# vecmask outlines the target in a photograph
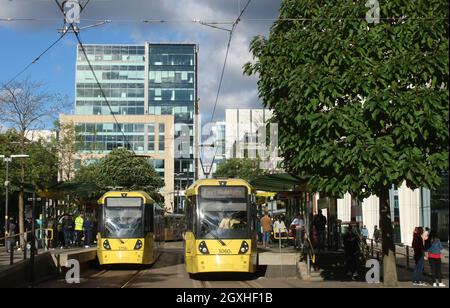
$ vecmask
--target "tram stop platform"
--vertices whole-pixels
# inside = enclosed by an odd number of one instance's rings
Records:
[[[265,248],[259,245],[258,246],[258,264],[262,266],[267,266],[265,276],[270,278],[295,277],[299,277],[298,266],[300,259],[301,255],[300,251],[293,248],[293,246],[282,247],[280,248],[278,244],[271,244],[269,247]]]
[[[58,275],[67,264],[67,260],[71,259],[75,259],[80,262],[81,268],[85,264],[96,259],[96,247],[86,248],[54,249],[45,250],[40,248],[34,259],[34,264],[31,263],[29,250],[25,260],[23,251],[15,249],[13,256],[13,264],[10,264],[10,253],[7,253],[3,246],[0,252],[0,288],[10,288],[25,287]]]
[[[67,261],[71,259],[77,260],[81,265],[91,261],[95,260],[97,256],[97,249],[95,246],[88,248],[79,248],[59,249],[55,249],[50,251],[54,264],[59,270],[64,267],[67,267]]]

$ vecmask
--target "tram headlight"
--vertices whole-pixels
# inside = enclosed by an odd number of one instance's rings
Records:
[[[249,248],[249,246],[247,242],[245,241],[243,241],[241,245],[239,250],[239,254],[244,254],[248,252]]]
[[[110,244],[109,244],[108,240],[104,240],[103,245],[104,249],[107,250],[111,250]]]
[[[138,250],[142,248],[142,241],[138,239],[134,247],[134,250]]]
[[[200,252],[203,254],[209,254],[209,251],[205,242],[206,241],[202,241],[201,243],[200,241],[199,248],[198,246]]]

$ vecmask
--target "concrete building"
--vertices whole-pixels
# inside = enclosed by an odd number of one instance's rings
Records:
[[[220,149],[221,155],[219,158],[254,158],[259,157],[262,161],[261,167],[274,172],[279,171],[279,164],[281,159],[278,155],[272,156],[273,153],[279,154],[277,151],[272,153],[270,151],[274,149],[278,149],[278,140],[271,140],[272,149],[269,148],[269,144],[266,144],[267,137],[272,131],[277,129],[277,125],[272,125],[270,129],[266,129],[266,125],[272,116],[272,111],[265,109],[225,109],[225,122],[219,122],[215,129],[221,133],[217,133],[218,138],[217,142]],[[222,137],[224,132],[225,138]]]
[[[393,187],[390,191],[390,200],[391,214],[394,231],[394,238],[395,242],[407,245],[411,245],[413,232],[414,228],[418,226],[428,227],[438,232],[442,241],[448,241],[449,213],[448,172],[442,173],[442,184],[438,189],[432,190],[422,188],[413,190],[408,188],[405,183],[401,186],[397,188]],[[371,196],[359,202],[353,198],[347,193],[344,198],[337,200],[337,218],[344,222],[355,221],[367,226],[371,238],[375,225],[380,226],[379,219],[379,198],[375,196]],[[359,209],[351,211],[356,207]]]
[[[141,155],[147,157],[149,162],[159,174],[164,181],[165,185],[161,192],[165,199],[165,206],[168,212],[173,211],[174,203],[174,146],[173,137],[174,129],[173,116],[135,115],[117,115],[116,118],[120,125],[119,128],[112,115],[99,115],[95,116],[81,115],[60,115],[60,122],[64,124],[69,123],[74,123],[76,130],[80,148],[75,158],[75,169],[79,169],[82,164],[87,165],[98,160],[106,155],[113,149],[126,146],[129,142],[131,147],[137,155]],[[125,141],[121,131],[123,130],[126,140]]]

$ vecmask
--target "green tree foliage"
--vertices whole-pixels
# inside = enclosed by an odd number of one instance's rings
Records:
[[[256,178],[258,176],[263,174],[264,172],[260,167],[260,159],[238,158],[234,158],[232,159],[228,159],[222,162],[218,167],[215,173],[214,172],[214,177],[231,178],[238,178],[243,179],[249,182]]]
[[[74,181],[79,182],[94,183],[104,192],[110,190],[114,187],[121,187],[127,190],[143,190],[150,193],[157,192],[164,184],[159,175],[149,163],[146,158],[136,156],[132,153],[125,149],[115,149],[97,164],[92,164],[88,166],[82,166],[76,174]]]
[[[266,107],[274,109],[274,121],[279,123],[279,141],[286,169],[294,173],[305,172],[312,175],[309,185],[314,190],[341,196],[348,191],[354,196],[365,197],[372,194],[380,196],[380,214],[383,233],[383,250],[385,255],[392,255],[393,245],[389,215],[388,188],[393,184],[398,186],[405,181],[409,188],[425,187],[432,188],[440,184],[440,170],[448,170],[449,132],[448,92],[449,4],[447,0],[380,1],[380,23],[368,23],[365,18],[369,8],[365,7],[366,1],[330,0],[284,0],[281,6],[279,20],[272,26],[269,38],[256,37],[251,44],[251,51],[257,62],[245,64],[244,71],[248,74],[259,74],[259,93]],[[385,282],[395,284],[394,279],[386,276],[389,267],[385,263]]]
[[[15,154],[27,154],[30,158],[24,158],[14,159],[9,164],[9,169],[10,193],[12,194],[20,191],[22,181],[21,172],[21,166],[24,165],[24,183],[34,183],[41,189],[50,187],[56,183],[57,179],[58,163],[57,158],[54,154],[52,143],[42,139],[34,142],[26,142],[23,151],[20,151],[20,146],[21,136],[13,130],[9,130],[4,134],[0,134],[0,154],[8,156]],[[1,161],[0,176],[0,182],[4,184],[5,178],[5,167],[3,161]],[[4,191],[2,188],[0,195],[4,196]]]

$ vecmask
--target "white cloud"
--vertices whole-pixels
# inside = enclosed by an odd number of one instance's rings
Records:
[[[115,27],[129,27],[129,43],[158,42],[187,42],[199,44],[199,87],[200,109],[205,119],[209,119],[213,108],[224,58],[228,36],[227,32],[200,25],[191,21],[195,19],[214,21],[233,20],[238,16],[238,7],[243,7],[247,0],[130,0],[126,1],[118,0],[92,0],[82,15],[82,19],[111,19],[113,24],[106,26],[113,31]],[[218,103],[215,120],[219,120],[224,117],[223,108],[237,108],[252,107],[261,108],[257,94],[257,78],[244,76],[242,72],[242,66],[252,58],[249,52],[249,45],[253,37],[259,34],[267,34],[273,21],[251,22],[247,19],[274,19],[278,14],[278,10],[281,0],[253,0],[238,25],[232,41],[221,92]],[[0,0],[0,18],[12,17],[31,18],[54,18],[55,22],[44,23],[49,30],[54,31],[55,27],[60,27],[62,19],[61,14],[51,0]],[[167,23],[141,23],[145,19],[167,20]],[[0,22],[0,28],[6,24]],[[230,27],[230,25],[219,25],[223,27]],[[100,31],[94,28],[88,31]],[[34,25],[30,22],[24,26]],[[15,23],[6,23],[10,26]]]

